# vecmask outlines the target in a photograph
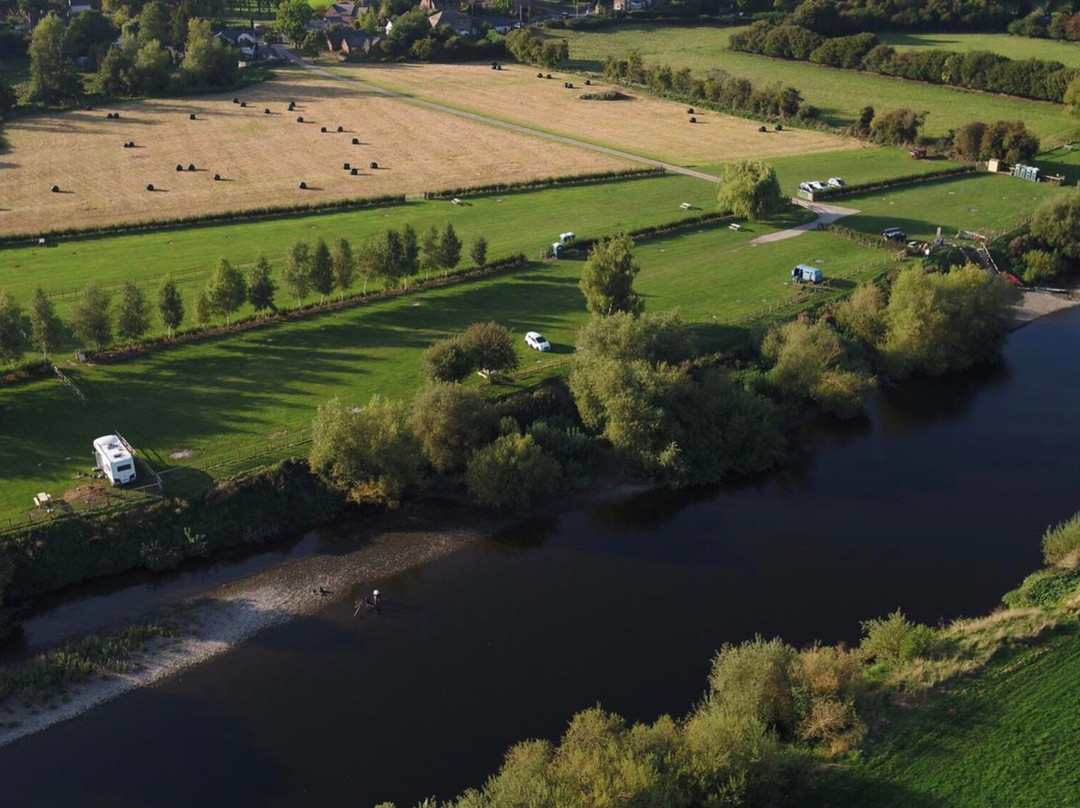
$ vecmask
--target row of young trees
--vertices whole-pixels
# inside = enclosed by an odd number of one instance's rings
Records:
[[[731,49],[780,58],[813,62],[838,67],[856,69],[937,84],[943,84],[990,92],[1061,102],[1069,85],[1080,75],[1080,70],[1069,68],[1059,62],[1033,59],[1013,60],[989,51],[958,52],[939,49],[913,50],[899,52],[879,40],[873,33],[865,32],[848,36],[826,38],[808,28],[789,23],[779,24],[762,20],[731,36]]]
[[[710,69],[704,77],[696,76],[686,67],[676,70],[665,64],[646,64],[641,54],[634,49],[620,55],[610,55],[605,60],[604,75],[609,81],[643,86],[659,94],[673,94],[686,99],[705,101],[720,108],[738,112],[747,112],[766,117],[814,119],[820,114],[817,108],[804,104],[800,91],[795,88],[778,84],[756,87],[748,78],[736,77],[720,69]]]

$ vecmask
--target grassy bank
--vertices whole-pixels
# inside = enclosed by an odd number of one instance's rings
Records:
[[[807,102],[821,108],[823,121],[835,126],[849,126],[857,121],[860,109],[868,104],[886,112],[903,106],[928,111],[925,133],[939,136],[970,121],[1022,120],[1050,146],[1067,140],[1077,127],[1060,105],[988,95],[804,63],[791,62],[731,51],[727,46],[730,35],[743,29],[637,23],[593,32],[558,31],[558,36],[569,40],[571,60],[567,68],[579,72],[602,72],[604,58],[636,48],[647,62],[664,62],[675,68],[688,67],[700,75],[715,67],[739,76],[749,77],[757,84],[765,85],[777,82],[797,88]]]

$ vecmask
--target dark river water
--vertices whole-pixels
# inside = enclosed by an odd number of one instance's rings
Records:
[[[1077,468],[1080,451],[1080,309],[1043,319],[1012,335],[1002,366],[944,380],[915,382],[882,395],[869,422],[859,425],[815,424],[812,451],[802,463],[751,484],[649,495],[532,518],[441,561],[379,584],[387,599],[383,614],[354,619],[350,602],[332,603],[321,615],[269,630],[217,660],[0,750],[0,800],[6,805],[329,805],[369,806],[386,799],[406,808],[427,795],[449,798],[495,770],[507,745],[530,736],[557,738],[573,712],[597,703],[637,721],[686,712],[703,691],[711,655],[722,643],[780,634],[793,644],[858,640],[859,621],[902,607],[909,616],[931,623],[984,612],[1039,563],[1039,538],[1045,526],[1080,510]]]

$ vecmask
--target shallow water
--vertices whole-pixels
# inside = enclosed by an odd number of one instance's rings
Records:
[[[264,632],[221,658],[0,750],[4,801],[14,805],[369,805],[392,798],[403,808],[430,794],[447,799],[495,770],[507,745],[529,736],[557,737],[573,712],[598,702],[636,721],[686,711],[702,693],[711,654],[723,643],[777,633],[794,644],[858,640],[858,621],[899,608],[928,623],[985,612],[1039,562],[1038,538],[1045,526],[1080,509],[1076,490],[1080,402],[1080,309],[1042,319],[1012,336],[1003,366],[945,380],[912,383],[883,394],[870,421],[856,426],[822,422],[810,427],[814,449],[803,461],[780,473],[737,486],[651,493],[631,499],[528,519],[450,557],[379,584],[387,599],[383,614],[354,617],[350,597],[331,604],[321,614]]]

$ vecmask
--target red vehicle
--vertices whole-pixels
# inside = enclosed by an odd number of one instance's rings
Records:
[[[909,154],[912,158],[917,159],[921,159],[926,157],[927,153],[927,149],[922,147],[917,147],[909,150]]]

